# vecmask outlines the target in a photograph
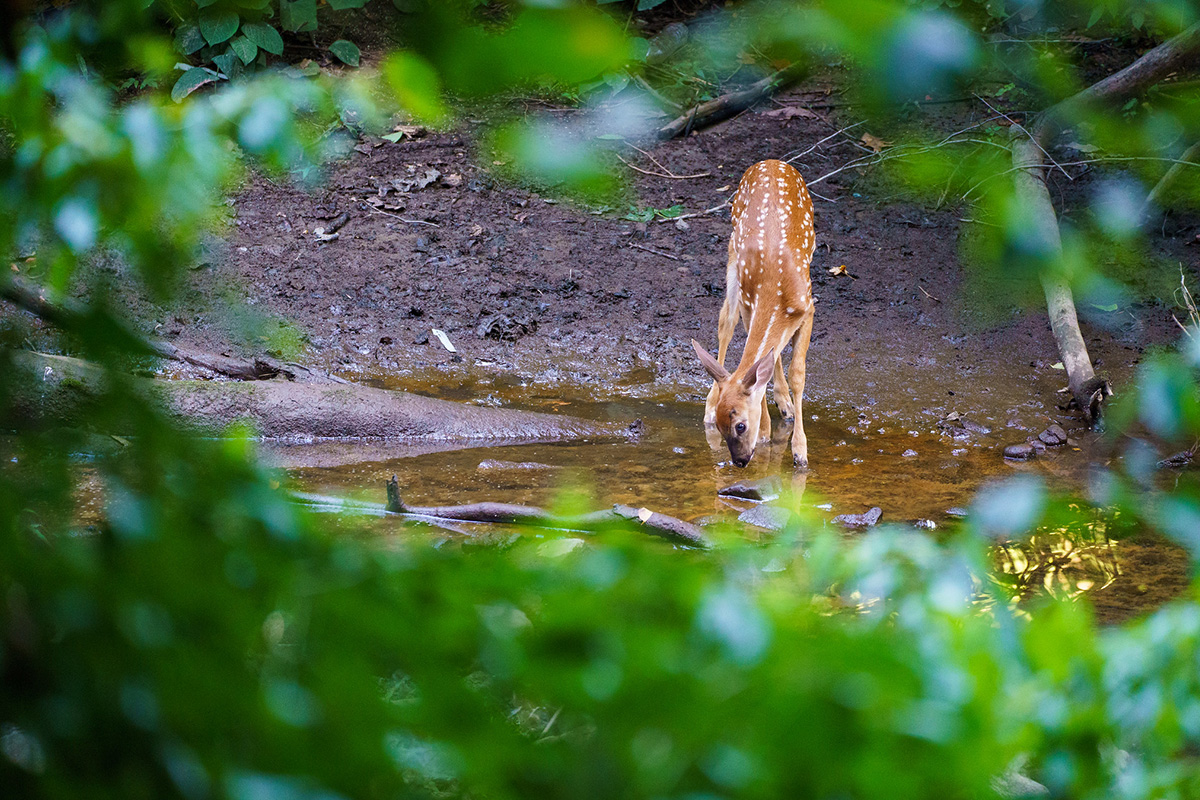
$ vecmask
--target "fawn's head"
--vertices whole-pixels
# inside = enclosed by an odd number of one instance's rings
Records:
[[[717,382],[718,396],[715,412],[715,425],[728,445],[733,463],[740,467],[745,467],[753,457],[758,440],[763,408],[763,400],[775,360],[774,349],[758,360],[741,377],[736,373],[730,373],[693,339],[692,344],[706,371]]]

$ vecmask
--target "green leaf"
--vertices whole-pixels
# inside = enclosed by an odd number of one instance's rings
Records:
[[[269,53],[276,55],[282,55],[284,48],[284,42],[279,32],[271,25],[259,22],[242,25],[242,32],[253,44]]]
[[[239,23],[239,16],[233,12],[218,12],[210,14],[202,14],[199,21],[200,31],[207,42],[211,45],[216,45],[227,41],[236,33]]]
[[[354,43],[344,39],[340,39],[330,44],[329,51],[345,64],[356,67],[360,65],[360,49]]]
[[[213,57],[213,62],[221,73],[228,78],[235,78],[235,71],[240,67],[240,63],[234,52],[230,51]]]
[[[243,30],[243,35],[239,35],[230,41],[230,47],[242,62],[243,64],[248,65],[256,58],[258,50],[258,46],[245,35]]]
[[[405,135],[405,133],[401,131],[397,131],[392,133],[386,134],[380,137],[390,142],[395,143],[399,142]]]
[[[203,35],[202,35],[198,26],[192,23],[185,23],[176,30],[175,37],[175,46],[178,51],[185,55],[189,55],[201,49],[205,44]]]
[[[286,30],[296,32],[311,31],[317,28],[316,6],[316,0],[280,0],[280,16],[281,26]]]
[[[1090,29],[1092,27],[1100,20],[1104,12],[1104,8],[1101,6],[1096,6],[1093,10],[1090,16],[1086,27]]]
[[[332,9],[337,10],[355,9],[364,7],[370,0],[329,0],[329,5]]]
[[[1118,304],[1100,304],[1092,303],[1091,305],[1095,308],[1101,311],[1109,312],[1118,311]]]
[[[176,82],[171,91],[171,97],[176,102],[180,102],[187,96],[203,85],[217,80],[217,76],[210,71],[200,68],[193,68],[184,72]]]

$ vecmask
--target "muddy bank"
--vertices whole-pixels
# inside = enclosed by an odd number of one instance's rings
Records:
[[[243,339],[236,321],[246,316],[287,321],[303,342],[303,358],[344,377],[376,379],[401,389],[411,381],[471,377],[480,397],[501,380],[528,387],[580,386],[597,398],[620,394],[698,399],[707,386],[688,339],[715,347],[729,227],[727,212],[683,220],[639,222],[623,216],[678,206],[690,213],[716,206],[730,195],[746,165],[803,151],[858,118],[851,107],[820,112],[817,118],[766,116],[766,105],[697,135],[661,144],[650,153],[663,168],[687,181],[628,171],[630,193],[610,206],[584,207],[503,182],[489,154],[477,152],[470,128],[397,142],[364,139],[350,159],[333,166],[328,184],[312,194],[256,179],[232,203],[227,249],[194,272],[194,291],[177,310],[150,313],[162,334],[216,348],[240,343],[247,353],[271,348],[270,338]],[[844,406],[877,422],[889,418],[931,425],[955,411],[993,429],[1011,427],[1017,440],[1061,418],[1055,406],[1065,379],[1043,309],[1022,310],[1005,287],[973,283],[961,259],[962,212],[888,200],[879,181],[847,170],[815,186],[817,250],[812,269],[817,300],[807,395],[816,404]],[[1121,393],[1146,346],[1176,338],[1170,306],[1154,301],[1122,304],[1116,313],[1084,306],[1087,344]],[[1196,248],[1187,248],[1196,220],[1180,219],[1150,238],[1150,259],[1195,273]],[[863,153],[851,136],[835,137],[795,164],[811,180]],[[988,112],[970,104],[936,109],[946,125],[962,127]],[[825,95],[803,85],[773,101],[777,105],[803,105]],[[313,231],[348,213],[337,241],[319,242]],[[1089,178],[1062,187],[1068,202],[1086,204]],[[631,149],[621,157],[653,173],[661,169]],[[458,352],[449,352],[430,331],[444,330]],[[210,301],[232,293],[232,309]],[[885,134],[868,120],[861,130]],[[847,274],[828,273],[843,264]]]
[[[351,384],[303,383],[284,381],[173,381],[137,379],[138,388],[159,400],[169,414],[198,431],[218,436],[235,423],[247,423],[262,437],[294,440],[332,438],[426,440],[463,442],[560,441],[625,435],[629,429],[619,423],[595,422],[567,416],[467,405],[412,394]],[[59,424],[88,424],[88,396],[105,379],[101,370],[79,359],[21,352],[17,362],[37,376],[28,395],[16,398],[18,413],[30,419],[43,419]]]

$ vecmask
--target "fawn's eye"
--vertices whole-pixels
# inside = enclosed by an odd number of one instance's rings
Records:
[[[745,422],[740,422],[735,426],[735,430],[738,435],[740,435],[744,433],[746,429],[746,425]]]

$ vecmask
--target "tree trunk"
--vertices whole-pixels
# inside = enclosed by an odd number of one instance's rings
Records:
[[[1094,103],[1113,102],[1137,93],[1158,82],[1200,54],[1200,23],[1148,52],[1132,64],[1046,110],[1039,117],[1028,136],[1016,132],[1011,149],[1015,176],[1015,189],[1022,206],[1029,210],[1028,220],[1038,228],[1047,258],[1056,259],[1063,252],[1056,214],[1045,181],[1045,149],[1082,108]],[[1076,309],[1070,288],[1062,278],[1045,270],[1041,276],[1050,322],[1068,379],[1071,395],[1091,425],[1100,419],[1102,400],[1111,393],[1107,380],[1096,376],[1078,324]]]

